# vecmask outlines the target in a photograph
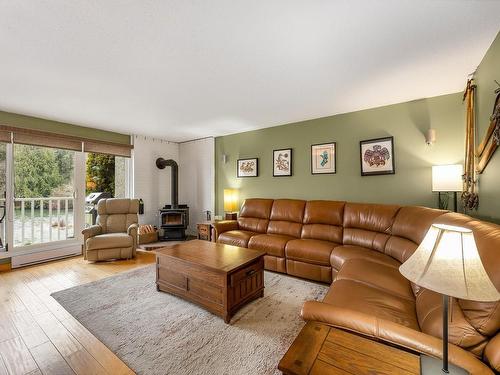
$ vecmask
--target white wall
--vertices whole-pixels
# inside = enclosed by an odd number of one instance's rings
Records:
[[[170,142],[162,139],[134,135],[133,164],[133,197],[144,199],[145,215],[139,215],[139,223],[158,225],[158,209],[170,203],[170,167],[160,171],[154,163],[158,157],[177,160],[179,167],[179,204],[189,204],[190,210],[190,224],[188,230],[189,234],[196,235],[196,224],[206,220],[205,211],[210,210],[214,215],[215,201],[215,165],[214,161],[215,149],[215,138],[208,138],[181,143]]]
[[[145,210],[144,215],[139,215],[139,222],[142,224],[149,224],[158,225],[158,209],[162,207],[166,204],[170,204],[170,168],[161,170],[156,167],[155,162],[157,158],[162,157],[165,159],[173,159],[179,162],[179,144],[156,138],[133,135],[134,146],[133,153],[133,198],[143,198]]]
[[[213,137],[181,143],[179,146],[179,155],[180,159],[179,170],[179,203],[187,203],[190,208],[190,224],[187,232],[191,234],[196,234],[196,224],[206,220],[206,215],[205,211],[210,210],[213,218],[215,207],[215,162],[214,158],[215,152],[215,141]]]

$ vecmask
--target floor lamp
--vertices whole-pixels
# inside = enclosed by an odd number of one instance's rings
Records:
[[[438,192],[439,196],[439,208],[444,209],[448,209],[447,204],[443,207],[441,200],[441,193],[444,192],[448,193],[453,191],[454,211],[458,212],[458,205],[457,192],[461,192],[463,189],[463,182],[462,178],[463,172],[463,167],[460,163],[455,165],[446,165],[432,166],[432,192]]]
[[[473,234],[470,229],[439,224],[433,224],[430,228],[422,242],[411,257],[398,268],[402,275],[415,284],[443,295],[443,351],[441,373],[449,374],[467,374],[464,370],[454,366],[450,366],[448,362],[448,306],[450,297],[476,301],[487,302],[500,300],[500,294],[491,281],[484,268],[477,249]],[[439,374],[440,362],[432,358],[421,356],[421,374]]]

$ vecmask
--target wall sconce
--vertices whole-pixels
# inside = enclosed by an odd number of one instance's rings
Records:
[[[227,154],[223,154],[222,156],[222,160],[224,164],[226,164],[228,160],[228,156]]]
[[[426,133],[425,137],[425,141],[428,146],[432,146],[436,141],[436,130],[432,128],[429,128]]]

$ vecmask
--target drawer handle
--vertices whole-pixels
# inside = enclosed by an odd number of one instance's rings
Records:
[[[253,274],[257,272],[256,271],[255,269],[251,269],[247,271],[246,270],[246,275],[247,277],[253,275]]]

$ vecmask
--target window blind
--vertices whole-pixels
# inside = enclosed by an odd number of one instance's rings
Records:
[[[77,137],[62,135],[30,129],[18,128],[0,125],[0,142],[12,142],[14,143],[63,149],[115,155],[117,156],[130,157],[133,146],[128,144],[122,144]]]

